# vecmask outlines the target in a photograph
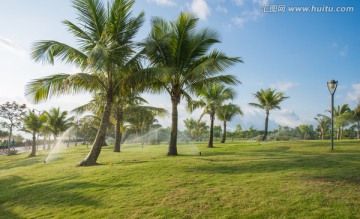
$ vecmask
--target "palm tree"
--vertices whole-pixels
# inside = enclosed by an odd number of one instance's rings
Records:
[[[25,129],[26,131],[31,133],[32,135],[32,148],[31,152],[28,157],[35,157],[36,155],[36,134],[40,132],[43,126],[46,121],[46,118],[44,114],[37,115],[34,111],[35,110],[29,110],[27,114],[23,119],[23,122],[25,126]]]
[[[353,111],[353,120],[355,124],[354,126],[357,128],[357,139],[360,139],[360,102],[355,109]]]
[[[54,144],[56,144],[57,138],[61,133],[65,131],[73,125],[73,117],[67,118],[68,116],[68,112],[66,111],[61,111],[60,108],[52,108],[48,111],[45,111],[44,114],[46,116],[47,120],[46,119],[47,125],[52,134],[54,138]]]
[[[268,131],[268,123],[270,110],[277,109],[281,109],[279,105],[283,100],[287,99],[282,92],[278,92],[277,93],[275,89],[268,89],[264,90],[262,89],[254,94],[253,94],[256,99],[257,99],[258,103],[249,103],[250,106],[252,106],[265,110],[266,115],[265,124],[265,130],[264,134],[261,141],[265,141],[267,137]]]
[[[330,118],[326,116],[318,114],[317,117],[313,118],[318,122],[318,126],[320,130],[321,135],[321,139],[324,140],[325,133],[326,133],[330,126]]]
[[[209,126],[207,125],[205,121],[202,121],[200,120],[196,122],[195,125],[194,132],[195,132],[194,134],[196,138],[197,136],[197,141],[202,141],[202,138],[203,132],[208,131]]]
[[[125,121],[129,123],[138,134],[145,134],[145,132],[149,131],[150,128],[153,123],[158,121],[154,118],[158,116],[159,116],[163,117],[167,115],[167,111],[166,110],[162,108],[152,107],[151,106],[135,105],[136,106],[127,107],[124,111],[124,115],[126,115],[124,119]]]
[[[337,139],[339,140],[343,139],[342,138],[343,127],[347,126],[350,123],[352,115],[351,114],[351,109],[350,109],[348,104],[345,104],[341,106],[339,105],[336,107],[334,107],[334,111],[335,125],[337,128]]]
[[[196,125],[196,120],[192,118],[188,118],[183,121],[186,128],[188,132],[188,136],[189,140],[193,139]]]
[[[235,91],[229,87],[225,87],[223,84],[219,83],[213,83],[199,92],[198,93],[199,98],[200,96],[200,101],[189,101],[189,107],[190,111],[192,111],[200,107],[204,108],[204,110],[200,118],[201,119],[203,115],[208,114],[210,115],[210,132],[208,146],[206,147],[212,148],[213,146],[214,128],[214,122],[216,113],[221,107],[224,101],[228,100],[233,99],[235,95]]]
[[[210,48],[215,44],[220,42],[217,33],[206,28],[197,31],[198,19],[187,13],[181,13],[177,20],[170,22],[158,17],[152,18],[152,29],[148,38],[144,41],[143,45],[150,62],[150,66],[146,71],[147,77],[143,77],[144,81],[150,81],[152,86],[152,92],[167,92],[170,96],[172,107],[172,122],[169,147],[167,154],[171,156],[177,155],[178,107],[182,98],[190,99],[190,94],[207,86],[215,81],[220,81],[229,84],[235,84],[240,82],[232,75],[217,75],[230,66],[238,62],[242,62],[240,58],[231,58],[216,50],[209,52]]]
[[[149,103],[147,101],[138,95],[139,91],[134,91],[130,92],[128,91],[133,89],[129,88],[127,89],[122,89],[117,97],[115,106],[114,111],[116,123],[115,121],[115,143],[113,152],[120,152],[122,137],[124,126],[124,120],[126,120],[126,116],[128,116],[135,111],[137,107],[141,107],[145,108],[148,106],[141,106],[141,104]],[[156,108],[149,107],[148,110],[154,109],[156,112]],[[127,87],[123,86],[123,88]]]
[[[226,129],[227,121],[231,121],[236,115],[243,115],[243,113],[241,109],[238,105],[230,103],[229,103],[221,106],[218,111],[217,116],[219,120],[223,121],[223,133],[221,143],[225,143],[226,139]]]
[[[78,49],[56,41],[41,41],[34,44],[32,56],[35,61],[41,61],[53,64],[56,57],[64,62],[75,66],[81,68],[84,73],[68,74],[57,74],[34,80],[27,85],[26,94],[29,97],[36,103],[60,94],[72,94],[87,91],[91,93],[103,93],[105,105],[103,113],[101,117],[101,123],[91,149],[86,158],[77,165],[82,166],[95,165],[102,148],[110,118],[111,110],[118,83],[119,75],[123,72],[128,72],[128,64],[133,58],[135,53],[133,40],[143,22],[144,13],[142,11],[137,17],[133,18],[131,14],[131,9],[135,0],[115,0],[105,7],[101,0],[73,0],[73,6],[77,12],[79,25],[77,25],[67,20],[63,22],[67,27],[79,44]]]

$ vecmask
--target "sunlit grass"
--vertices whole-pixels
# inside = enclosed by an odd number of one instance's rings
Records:
[[[46,152],[39,152],[39,157],[27,159],[25,154],[10,156],[0,156],[0,218],[155,218],[239,218],[243,217],[272,218],[306,218],[310,217],[323,218],[347,218],[360,217],[360,141],[347,141],[335,142],[335,152],[330,152],[330,142],[312,141],[297,141],[295,142],[238,142],[223,144],[216,144],[214,149],[206,149],[206,143],[186,144],[179,144],[180,157],[166,157],[167,145],[153,146],[129,145],[123,148],[121,153],[113,153],[111,147],[104,147],[99,159],[101,165],[90,167],[75,167],[76,163],[85,157],[89,149],[83,146],[65,148],[52,163],[44,163]]]

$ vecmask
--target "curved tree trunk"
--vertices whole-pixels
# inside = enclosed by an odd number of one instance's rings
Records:
[[[111,111],[111,108],[113,100],[113,94],[112,90],[108,90],[107,95],[107,97],[105,106],[101,121],[100,126],[91,149],[89,153],[86,158],[78,163],[78,166],[90,166],[95,165],[97,164],[97,160],[100,154],[103,145],[105,141],[106,131],[107,133],[107,127],[109,123]]]
[[[170,156],[174,156],[178,155],[177,150],[177,137],[178,119],[178,112],[177,107],[179,102],[177,98],[173,98],[172,96],[171,100],[172,104],[172,122],[170,138],[169,146],[167,155]]]
[[[213,131],[214,121],[215,113],[210,113],[210,133],[208,145],[207,147],[209,148],[213,148]]]
[[[265,132],[262,138],[262,141],[265,141],[267,139],[268,129],[268,123],[269,117],[269,113],[267,110],[266,114],[265,125]]]
[[[28,157],[35,157],[36,155],[36,134],[37,133],[33,132],[32,141],[32,148],[31,152]]]
[[[121,104],[120,103],[116,113],[116,119],[115,136],[115,144],[113,152],[120,152],[121,150],[121,143],[122,137],[121,126],[123,119],[123,108]]]
[[[223,123],[223,133],[221,143],[225,143],[226,139],[226,120],[224,120]]]

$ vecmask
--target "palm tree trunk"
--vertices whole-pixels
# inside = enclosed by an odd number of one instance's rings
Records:
[[[32,148],[31,152],[28,157],[35,157],[36,155],[36,134],[37,133],[33,132],[32,141],[33,139],[32,144]]]
[[[268,129],[268,123],[269,117],[269,113],[267,110],[266,114],[265,125],[265,132],[263,136],[262,141],[265,141],[267,137]]]
[[[210,133],[208,145],[207,147],[209,148],[213,148],[213,131],[214,121],[215,113],[210,113]]]
[[[360,139],[360,122],[357,122],[357,139]]]
[[[78,166],[90,166],[95,165],[97,164],[97,160],[100,154],[103,144],[104,144],[108,125],[110,120],[111,109],[113,100],[113,94],[112,90],[108,90],[107,95],[107,97],[105,106],[100,125],[96,136],[94,142],[90,151],[86,158],[78,163]]]
[[[223,123],[223,133],[221,143],[225,143],[226,139],[226,120],[224,120]]]
[[[324,140],[324,131],[322,131],[321,134],[321,139]]]
[[[341,127],[340,130],[340,140],[342,140],[343,132],[343,127]]]
[[[115,136],[115,144],[113,152],[120,152],[121,146],[122,133],[121,130],[121,124],[123,120],[123,109],[121,104],[119,104],[119,107],[116,113],[116,119]]]
[[[179,102],[177,98],[172,97],[171,99],[172,105],[172,122],[170,138],[169,146],[167,155],[170,156],[174,156],[178,155],[177,150],[177,137],[178,119],[178,111],[177,107]]]

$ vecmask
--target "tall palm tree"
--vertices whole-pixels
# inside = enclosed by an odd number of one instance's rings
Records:
[[[127,107],[124,111],[124,115],[126,115],[124,119],[126,122],[130,123],[130,124],[138,133],[143,134],[149,130],[151,126],[154,122],[157,122],[156,117],[159,116],[163,117],[167,115],[167,111],[165,109],[161,108],[139,105],[135,105],[137,106],[133,106]]]
[[[201,30],[197,29],[198,19],[187,13],[181,13],[179,17],[174,21],[168,22],[162,18],[156,17],[152,19],[152,29],[150,34],[143,44],[146,54],[150,61],[150,67],[147,71],[148,75],[152,77],[155,81],[152,85],[152,92],[167,92],[170,96],[172,107],[172,122],[169,146],[167,154],[171,156],[177,155],[178,106],[182,98],[190,99],[190,94],[207,86],[215,81],[221,81],[228,84],[235,84],[239,82],[233,75],[217,75],[230,66],[241,61],[238,57],[232,58],[216,50],[209,52],[211,47],[215,44],[220,42],[218,34],[214,31],[205,28]],[[147,80],[153,82],[154,80]]]
[[[252,106],[265,110],[266,115],[265,122],[265,131],[261,141],[265,141],[267,137],[268,131],[268,126],[269,114],[271,110],[276,109],[281,109],[279,105],[283,101],[289,97],[285,97],[283,93],[282,92],[278,92],[277,93],[275,89],[268,89],[264,90],[262,89],[254,94],[253,94],[256,99],[257,99],[258,103],[249,103],[250,106]]]
[[[326,116],[319,114],[318,113],[317,117],[313,118],[318,122],[318,126],[320,130],[321,135],[321,139],[324,140],[325,133],[326,133],[330,126],[330,118]]]
[[[213,147],[214,125],[215,116],[217,111],[221,108],[222,104],[227,100],[233,99],[235,95],[235,91],[232,88],[226,87],[221,83],[213,83],[197,93],[201,100],[197,101],[190,101],[189,104],[190,111],[192,111],[200,107],[204,108],[202,115],[209,114],[210,116],[210,134],[209,138],[208,147],[211,148]]]
[[[223,121],[223,133],[221,143],[225,143],[226,139],[226,129],[227,121],[231,121],[235,116],[240,115],[238,116],[243,115],[243,113],[241,109],[238,105],[230,103],[229,103],[221,106],[218,111],[217,116],[219,120]]]
[[[114,0],[105,7],[101,0],[73,0],[73,6],[77,12],[78,25],[66,20],[63,22],[79,44],[78,48],[73,47],[56,41],[40,41],[34,44],[32,54],[33,60],[53,64],[55,57],[66,63],[71,64],[82,69],[84,73],[70,74],[57,74],[34,80],[28,84],[26,91],[26,95],[32,99],[35,103],[45,100],[55,95],[77,93],[87,91],[91,93],[96,93],[103,92],[105,105],[99,128],[92,147],[87,157],[77,165],[82,166],[95,165],[102,148],[110,118],[111,110],[118,83],[119,74],[123,72],[128,72],[128,67],[127,63],[134,57],[135,51],[135,44],[133,40],[143,22],[144,13],[142,11],[137,17],[132,17],[131,10],[135,0]]]
[[[61,111],[60,108],[52,108],[48,111],[45,111],[44,114],[45,115],[47,119],[46,118],[47,125],[52,134],[54,138],[54,145],[55,143],[56,145],[57,137],[59,137],[61,133],[65,131],[73,125],[73,117],[68,118],[68,111]]]
[[[196,125],[196,120],[192,118],[188,118],[183,121],[186,129],[187,129],[188,133],[188,136],[189,140],[193,139]]]
[[[352,115],[351,114],[351,109],[350,109],[348,104],[345,104],[341,106],[339,105],[336,107],[334,107],[334,113],[335,125],[337,128],[337,136],[336,136],[338,140],[341,140],[342,138],[343,127],[347,126],[350,123]]]
[[[355,124],[354,126],[357,128],[357,139],[360,139],[360,102],[355,109],[353,111],[353,120]]]
[[[35,157],[36,155],[36,134],[40,132],[43,126],[46,121],[46,118],[44,114],[37,115],[33,110],[29,110],[27,114],[23,119],[23,122],[25,126],[25,129],[26,131],[31,133],[32,135],[32,148],[31,152],[28,157]]]
[[[193,129],[195,129],[194,134],[197,139],[197,141],[202,141],[203,132],[208,131],[209,127],[205,121],[198,120],[195,124],[195,128]]]

